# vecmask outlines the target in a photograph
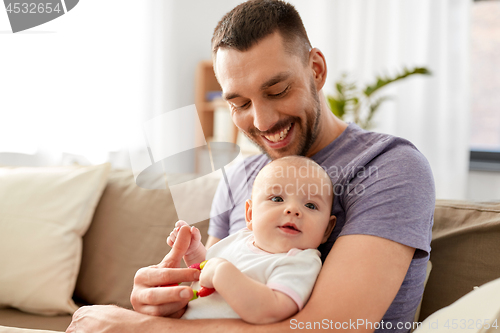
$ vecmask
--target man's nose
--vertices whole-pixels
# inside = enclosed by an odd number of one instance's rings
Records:
[[[275,111],[269,106],[264,103],[255,103],[254,101],[253,108],[253,118],[254,116],[253,123],[254,127],[258,129],[261,132],[265,132],[272,128],[279,120],[279,114]]]
[[[288,216],[289,215],[299,218],[302,216],[301,210],[298,205],[294,204],[288,204],[284,211],[284,214]]]

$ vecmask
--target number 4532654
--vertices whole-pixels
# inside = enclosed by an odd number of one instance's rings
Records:
[[[52,3],[9,3],[6,9],[8,13],[19,13],[30,14],[47,13],[49,14],[53,12],[59,13],[63,10],[60,8],[60,4],[61,3],[57,2],[54,7]]]
[[[494,328],[498,329],[499,326],[496,318],[491,324],[488,319],[480,320],[482,319],[473,320],[475,319],[449,319],[444,323],[444,327],[448,329],[457,329],[459,328],[463,330],[466,329],[480,329],[484,328],[485,329]]]

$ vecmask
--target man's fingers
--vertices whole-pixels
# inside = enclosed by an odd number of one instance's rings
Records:
[[[172,247],[175,242],[177,235],[181,227],[185,225],[188,226],[190,225],[186,222],[182,220],[180,220],[175,223],[175,227],[171,232],[169,235],[169,236],[166,241],[169,246]]]
[[[191,231],[189,226],[182,226],[178,232],[175,242],[173,243],[171,251],[168,253],[159,265],[159,267],[168,268],[179,268],[181,260],[184,255],[189,247],[191,238]]]
[[[149,305],[154,306],[165,305],[178,302],[186,304],[192,299],[193,295],[193,291],[190,287],[184,286],[179,286],[175,287],[162,287],[143,289],[137,296],[137,301],[140,303]]]
[[[173,318],[180,318],[184,313],[186,309],[186,306],[189,301],[184,302],[178,302],[174,303],[155,306],[149,305],[144,306],[137,310],[138,312],[152,316],[167,316]]]
[[[145,268],[141,268],[136,274],[134,280],[134,284],[138,286],[154,287],[176,283],[198,281],[200,273],[198,269],[191,269],[187,268],[183,269],[173,269],[154,267],[147,267]]]

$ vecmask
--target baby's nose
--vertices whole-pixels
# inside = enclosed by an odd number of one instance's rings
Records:
[[[285,214],[288,215],[293,215],[297,217],[300,217],[301,215],[300,209],[299,209],[296,207],[287,207],[285,210]]]

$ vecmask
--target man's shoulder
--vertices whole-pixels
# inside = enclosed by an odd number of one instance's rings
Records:
[[[351,124],[339,138],[319,153],[314,159],[327,170],[337,171],[345,175],[348,170],[355,173],[371,166],[388,170],[401,171],[400,167],[408,169],[411,168],[421,170],[430,170],[429,164],[421,152],[409,141],[403,138],[387,134],[365,131]]]

